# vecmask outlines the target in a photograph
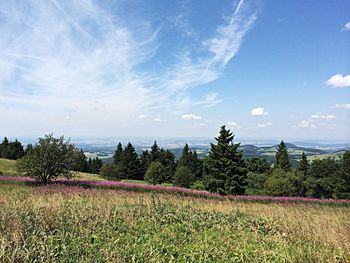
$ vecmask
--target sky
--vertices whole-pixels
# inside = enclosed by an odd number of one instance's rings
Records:
[[[221,125],[227,125],[239,138],[272,139],[316,139],[350,140],[350,1],[278,0],[223,0],[217,1],[181,0],[177,1],[143,0],[9,0],[0,2],[0,136],[41,136],[52,131],[55,135],[76,136],[86,136],[211,137],[216,136]]]

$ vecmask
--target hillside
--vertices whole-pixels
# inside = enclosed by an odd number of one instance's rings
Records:
[[[285,262],[331,262],[335,257],[340,262],[346,262],[350,257],[350,229],[347,223],[350,216],[349,206],[310,205],[301,203],[288,205],[276,203],[252,202],[207,199],[177,195],[95,189],[89,189],[64,185],[34,186],[12,183],[0,182],[0,202],[2,206],[0,217],[1,226],[0,231],[0,262],[48,261],[77,262],[99,262],[103,261],[120,262]]]

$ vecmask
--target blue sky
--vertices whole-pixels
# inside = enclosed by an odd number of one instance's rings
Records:
[[[225,124],[241,138],[296,139],[350,139],[350,2],[346,0],[329,1],[299,0],[287,1],[271,0],[263,1],[233,0],[209,1],[183,0],[179,1],[133,0],[104,1],[80,0],[67,1],[51,0],[9,0],[0,2],[0,136],[38,136],[50,132],[72,136],[185,136],[212,137],[216,135],[220,125]]]

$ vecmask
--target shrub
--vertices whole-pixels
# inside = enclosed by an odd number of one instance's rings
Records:
[[[300,179],[298,175],[300,175],[298,173],[290,171],[284,171],[286,170],[280,168],[276,168],[273,172],[271,176],[266,180],[265,184],[265,188],[266,194],[273,196],[295,196],[299,195],[298,188],[299,183],[300,185]]]
[[[173,180],[174,185],[175,185],[188,188],[192,185],[195,179],[195,174],[193,174],[189,168],[185,166],[178,166],[174,175]]]
[[[149,166],[145,175],[145,180],[150,183],[155,185],[156,184],[160,184],[165,182],[166,170],[164,166],[159,162],[152,162]]]
[[[197,190],[200,191],[205,191],[206,189],[205,190],[205,186],[203,182],[203,181],[198,180],[196,181],[195,181],[191,187],[191,189]]]
[[[123,179],[123,173],[121,167],[112,163],[108,163],[110,164],[105,164],[101,167],[100,172],[101,176],[109,180],[113,180],[118,181],[122,179]]]

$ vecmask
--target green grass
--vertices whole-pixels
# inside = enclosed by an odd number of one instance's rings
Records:
[[[16,166],[16,162],[15,160],[11,160],[5,159],[0,158],[0,173],[1,171],[3,175],[11,175],[9,176],[15,175],[19,175],[19,173]],[[93,174],[80,172],[76,172],[74,175],[74,178],[78,179],[87,180],[105,180],[97,174]]]
[[[143,180],[136,180],[124,179],[120,181],[123,182],[130,183],[139,184],[150,184],[147,181]],[[173,184],[171,183],[164,183],[160,185],[167,186],[173,186]]]
[[[7,183],[0,185],[0,262],[164,262],[348,262],[350,258],[350,207],[321,206],[302,204],[281,204],[273,203],[267,204],[205,199],[165,194],[139,193],[133,192],[78,188],[53,185],[49,186],[32,187]]]
[[[16,161],[12,160],[4,159],[0,158],[0,172],[4,174],[5,175],[18,175],[18,172],[16,166]]]

